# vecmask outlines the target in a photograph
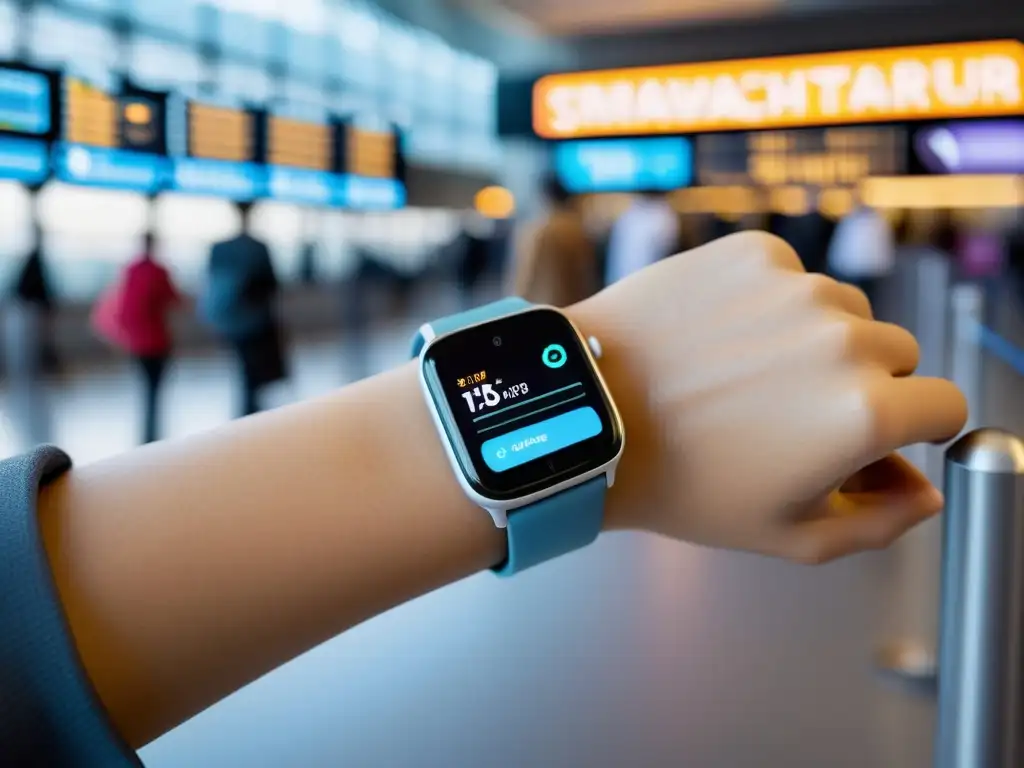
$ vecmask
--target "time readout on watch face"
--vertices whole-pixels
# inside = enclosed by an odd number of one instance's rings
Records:
[[[536,492],[608,463],[618,452],[622,440],[606,396],[577,333],[560,313],[547,309],[536,309],[468,329],[433,343],[424,357],[424,375],[462,469],[477,493],[501,501]]]

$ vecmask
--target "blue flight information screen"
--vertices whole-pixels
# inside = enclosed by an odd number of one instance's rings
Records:
[[[112,93],[82,79],[66,76],[63,82],[64,110],[61,140],[53,149],[54,170],[61,180],[78,185],[127,190],[148,194],[156,193],[164,186],[167,174],[166,95],[134,88],[126,84]]]
[[[266,195],[267,177],[259,156],[258,114],[251,110],[232,106],[203,103],[180,98],[174,100],[169,110],[169,149],[172,156],[169,187],[179,192],[220,197],[241,201],[252,200]]]
[[[47,141],[51,138],[57,116],[56,77],[49,73],[28,68],[0,66],[0,178],[35,184],[42,183],[49,174],[49,150]]]
[[[333,125],[325,123],[317,123],[264,112],[261,133],[263,156],[267,166],[268,193],[271,198],[301,204],[324,206],[342,205],[340,186],[341,179],[335,174]]]
[[[656,137],[652,138],[607,139],[564,142],[556,145],[554,162],[557,177],[569,191],[576,193],[627,192],[677,189],[689,186],[693,179],[693,154],[691,142],[683,137]]]
[[[53,119],[52,108],[52,83],[47,74],[37,71],[16,69],[3,67],[0,71],[0,132],[37,136],[44,136],[51,131]]]
[[[366,129],[348,121],[336,123],[334,130],[334,154],[335,170],[340,176],[337,204],[354,210],[388,210],[403,207],[406,202],[405,168],[401,137],[398,132]]]

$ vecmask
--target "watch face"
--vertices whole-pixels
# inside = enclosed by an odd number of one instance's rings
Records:
[[[577,332],[561,313],[548,309],[536,309],[476,326],[431,343],[423,359],[423,375],[463,473],[475,492],[489,499],[507,501],[541,491],[605,465],[617,456],[622,444],[622,434],[605,391]]]

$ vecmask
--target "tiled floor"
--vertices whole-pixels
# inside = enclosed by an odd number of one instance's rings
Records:
[[[794,567],[750,556],[706,551],[636,535],[606,537],[597,546],[506,583],[482,574],[372,620],[273,673],[146,748],[142,756],[151,768],[678,768],[924,768],[929,765],[933,702],[886,685],[872,673],[872,654],[879,641],[891,636],[921,593],[905,585],[909,554],[901,548],[816,569]],[[127,448],[133,443],[138,408],[134,386],[125,368],[69,378],[52,395],[56,439],[79,461],[90,461]],[[172,436],[208,428],[231,416],[233,392],[227,360],[217,356],[177,362],[167,394],[165,421]],[[303,397],[330,389],[357,375],[352,361],[335,341],[299,347],[294,358],[295,382],[278,397]],[[382,330],[372,344],[370,366],[376,370],[403,360],[411,321]]]

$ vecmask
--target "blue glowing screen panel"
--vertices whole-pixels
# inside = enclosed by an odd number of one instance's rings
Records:
[[[0,135],[0,179],[11,179],[28,184],[39,184],[48,177],[50,169],[50,159],[48,145],[43,140]]]
[[[47,137],[53,130],[56,117],[55,81],[52,76],[44,72],[21,67],[0,66],[0,133]]]
[[[691,141],[680,137],[615,139],[563,142],[556,146],[554,160],[556,173],[563,186],[575,193],[626,192],[648,190],[670,190],[689,186],[693,179],[693,157]]]
[[[162,155],[167,154],[166,119],[167,94],[135,88],[126,84],[116,93],[110,93],[82,79],[65,76],[63,83],[64,110],[62,132],[62,140],[69,144],[99,148]]]
[[[237,201],[247,201],[266,196],[267,179],[265,169],[257,164],[193,158],[176,158],[171,161],[168,188],[189,194],[215,196]]]
[[[167,158],[149,153],[62,142],[53,147],[53,169],[58,179],[71,184],[131,191],[147,194],[154,194],[163,188],[167,172]]]

